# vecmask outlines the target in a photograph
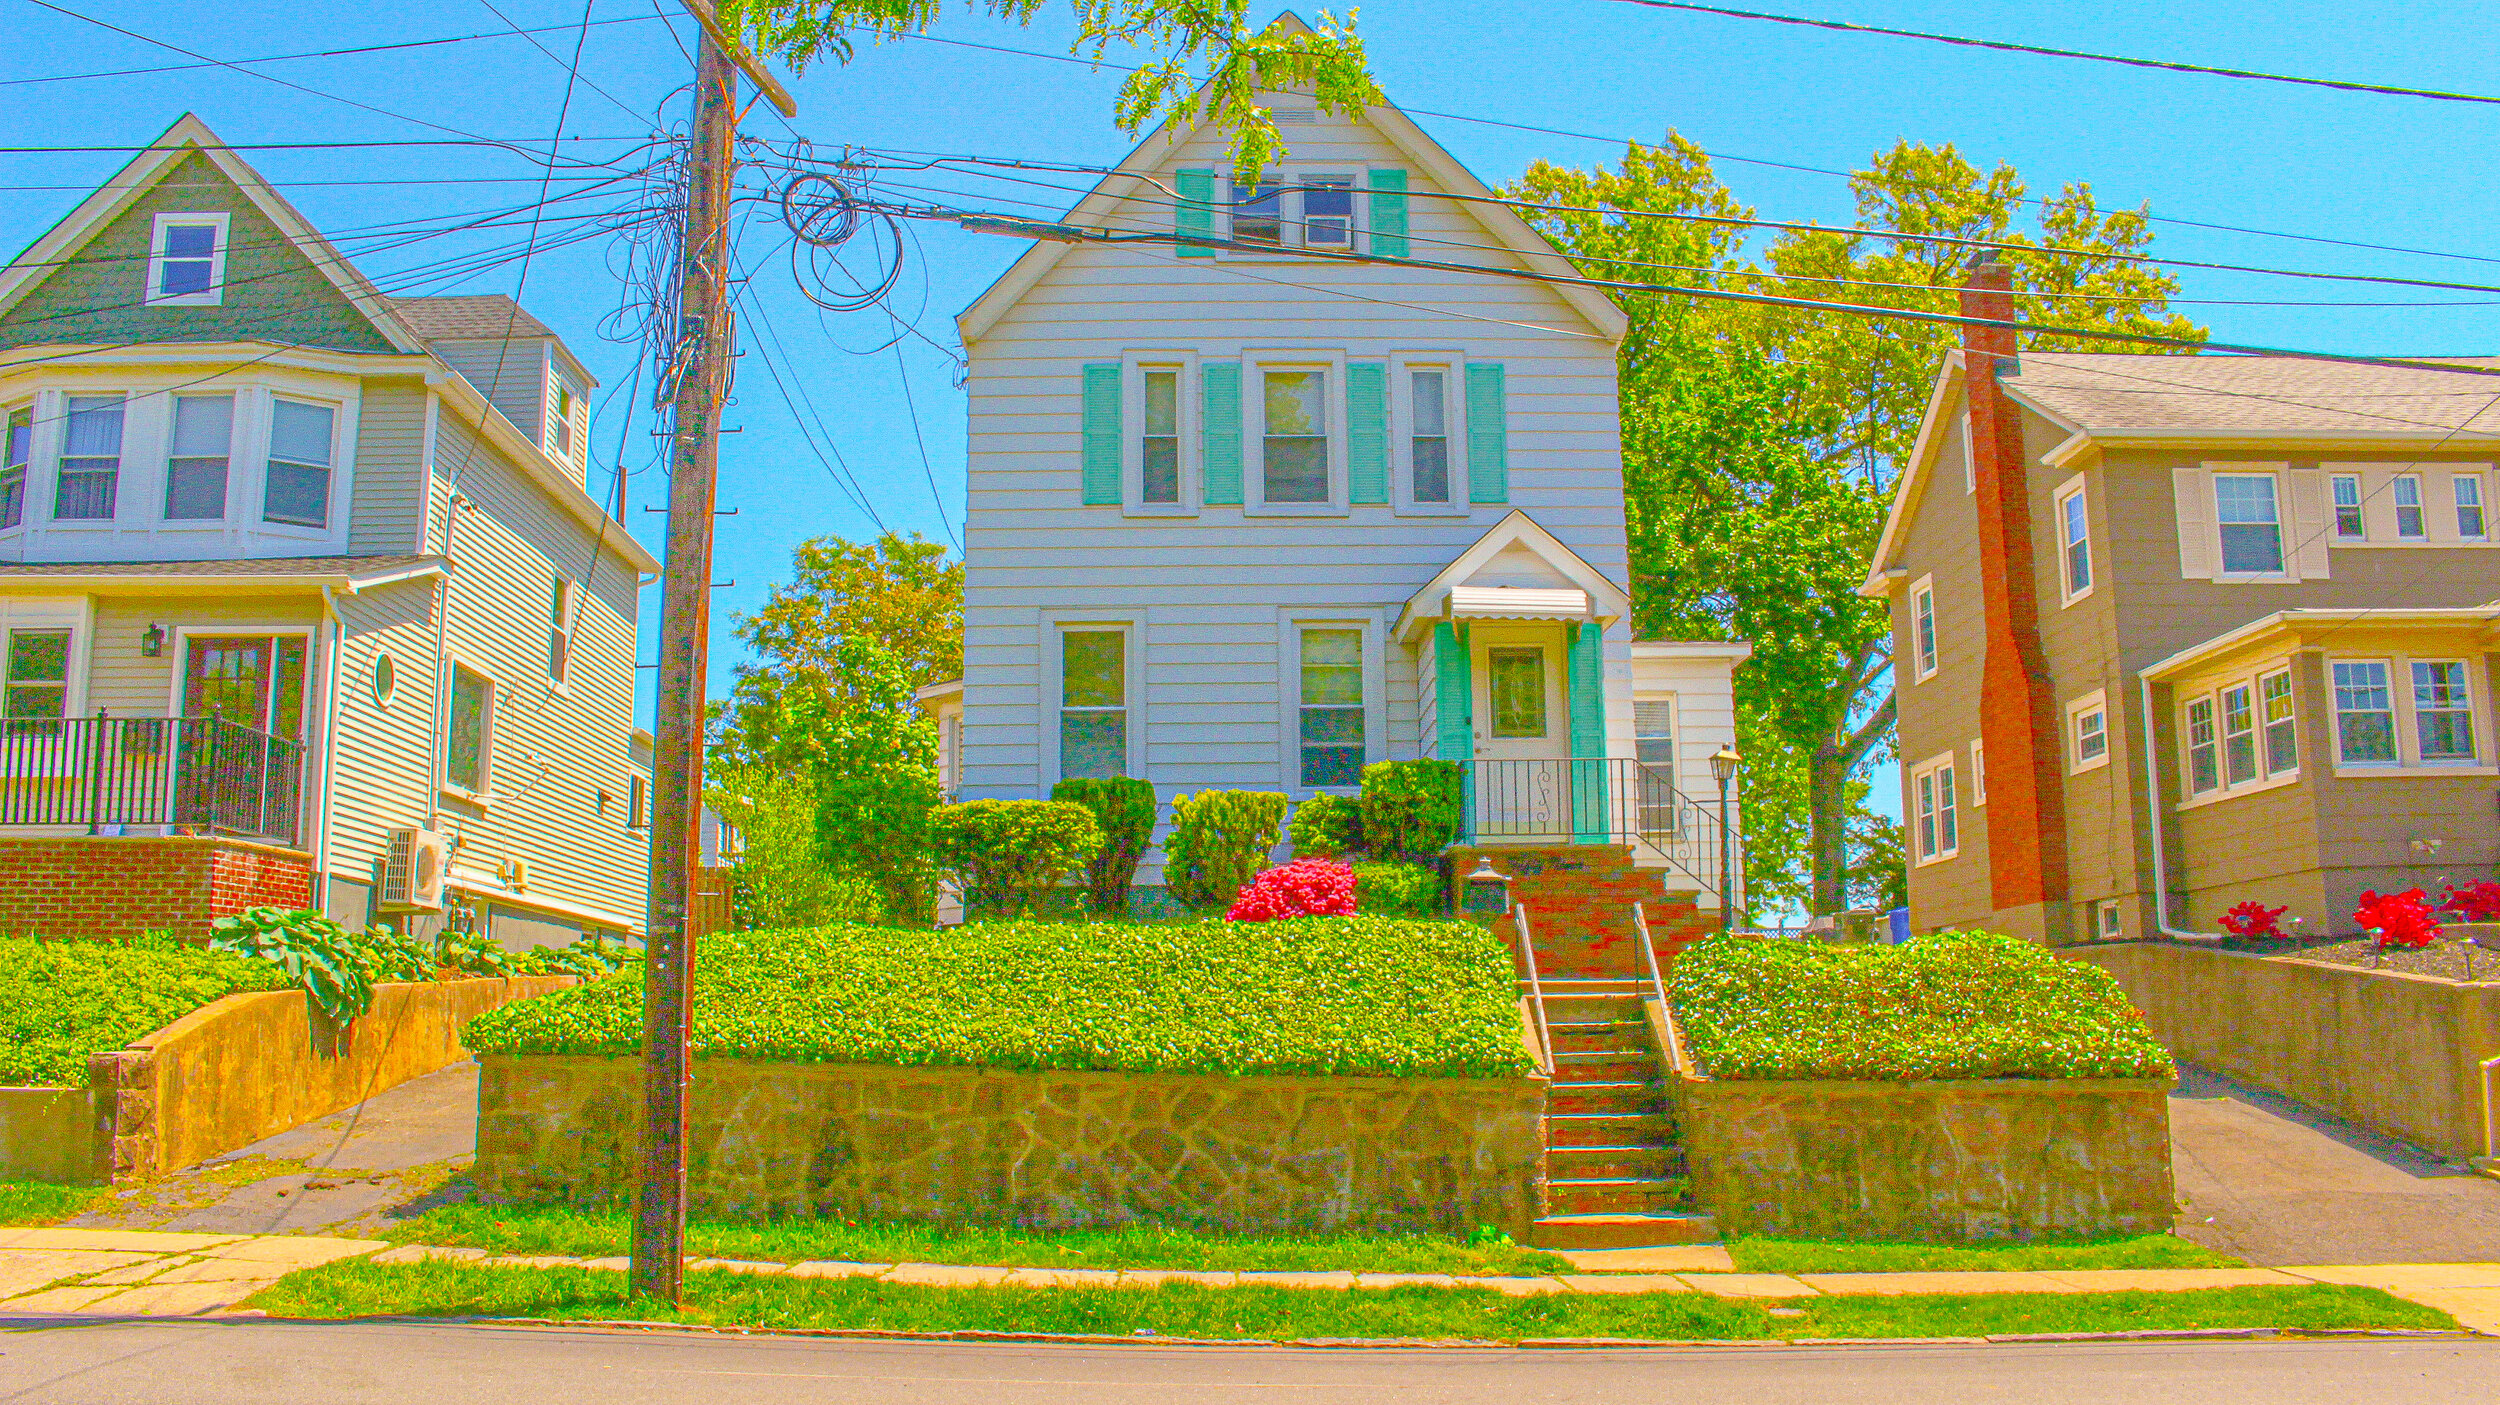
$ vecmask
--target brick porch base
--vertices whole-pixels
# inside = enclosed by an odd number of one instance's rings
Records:
[[[159,931],[190,940],[205,940],[213,920],[261,904],[292,909],[310,906],[311,855],[297,850],[225,838],[24,838],[0,837],[0,935],[54,938],[124,937]]]

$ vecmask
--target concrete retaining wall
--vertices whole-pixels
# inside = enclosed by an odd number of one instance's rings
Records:
[[[1672,1094],[1696,1197],[1728,1234],[1950,1241],[2166,1232],[2175,1218],[2165,1080],[1719,1081],[1695,1072],[1660,1005],[1650,1001],[1652,1019],[1677,1065]]]
[[[2263,1087],[2443,1156],[2457,1158],[2486,1154],[2483,1061],[2500,1055],[2500,982],[2461,983],[2397,972],[2158,943],[2130,943],[2069,949],[2059,953],[2109,970],[2178,1059]]]
[[[467,1057],[459,1036],[467,1020],[515,999],[563,988],[574,976],[382,984],[368,1012],[343,1030],[315,1011],[301,991],[255,992],[224,997],[119,1050],[95,1055],[89,1061],[91,1087],[83,1089],[0,1089],[0,1175],[79,1183],[118,1183],[150,1179],[324,1116]]]
[[[1349,1227],[1465,1232],[1487,1222],[1520,1234],[1537,1215],[1546,1081],[1256,1077],[836,1065],[709,1059],[695,1066],[689,1179],[696,1212],[713,1216],[823,1215],[1084,1225],[1150,1221],[1239,1230],[1307,1230]],[[476,1181],[489,1196],[595,1202],[628,1197],[636,1180],[642,1100],[638,1062],[598,1056],[483,1055]]]

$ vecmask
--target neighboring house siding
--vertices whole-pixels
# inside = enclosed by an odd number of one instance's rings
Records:
[[[358,425],[357,470],[348,528],[348,550],[352,555],[420,553],[426,503],[426,455],[430,394],[420,381],[366,381]]]
[[[435,341],[428,348],[456,370],[520,429],[524,438],[539,441],[543,398],[549,373],[550,344],[542,339],[521,338],[508,341]]]
[[[1051,621],[1085,611],[1143,630],[1146,677],[1132,680],[1132,727],[1144,726],[1146,774],[1166,791],[1214,785],[1304,793],[1286,764],[1285,699],[1297,675],[1281,639],[1293,610],[1338,611],[1385,634],[1401,604],[1516,506],[1604,574],[1627,578],[1612,346],[1549,288],[1477,275],[1284,259],[1179,258],[1159,247],[1077,246],[972,347],[968,545],[977,564],[967,586],[966,786],[974,795],[1029,795],[1044,772],[1058,680],[1045,676],[1044,639]],[[1211,504],[1194,517],[1125,517],[1119,507],[1082,505],[1080,410],[1083,368],[1144,348],[1196,352],[1204,363],[1267,348],[1341,352],[1356,362],[1403,352],[1462,352],[1468,364],[1499,363],[1506,369],[1509,501],[1446,517],[1397,516],[1390,506],[1358,505],[1338,516],[1269,517]],[[1413,255],[1518,266],[1457,202],[1430,199],[1427,173],[1410,169]],[[1431,679],[1391,640],[1382,651],[1386,735],[1366,738],[1372,758],[1412,757],[1427,748]],[[1413,165],[1370,129],[1328,119],[1290,131],[1292,171]],[[1618,713],[1629,697],[1628,630],[1618,622],[1606,639],[1607,696]],[[1204,131],[1175,146],[1165,168],[1223,167],[1223,136]],[[1171,228],[1172,211],[1149,191],[1114,217],[1123,228]],[[1610,745],[1629,748],[1628,718],[1618,718]]]
[[[0,347],[53,343],[153,343],[263,341],[364,352],[397,350],[207,157],[196,152],[187,156],[95,237],[66,256],[65,263],[0,318]],[[224,298],[218,306],[142,306],[156,214],[229,213]]]
[[[1962,470],[1962,404],[1948,406],[1949,427],[1900,556],[1907,572],[1892,594],[1902,809],[1910,904],[1914,922],[1922,930],[1986,924],[1993,914],[1985,806],[1976,804],[1970,743],[1980,736],[1979,690],[1985,647],[1985,623],[1976,550],[1977,510]],[[1955,857],[1921,864],[1916,845],[1917,809],[1912,777],[1933,758],[1951,755],[1955,771],[1959,847]],[[1931,577],[1934,598],[1937,671],[1919,680],[1912,589]]]

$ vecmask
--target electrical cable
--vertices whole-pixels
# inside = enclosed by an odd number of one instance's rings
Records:
[[[896,361],[898,379],[915,437],[923,470],[941,526],[956,549],[959,556],[964,554],[964,546],[949,517],[935,477],[913,395],[907,365],[898,341],[890,345]]]
[[[573,28],[569,23],[500,32],[491,31],[418,40],[290,53],[226,61],[210,61],[142,68],[0,79],[0,87],[153,75],[243,64],[267,63],[373,54],[511,37],[516,34],[523,37]],[[650,23],[653,16],[630,16],[594,21],[594,26]]]

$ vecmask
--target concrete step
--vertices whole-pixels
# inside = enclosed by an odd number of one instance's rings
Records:
[[[1620,1176],[1575,1178],[1567,1179],[1549,1175],[1546,1187],[1549,1215],[1662,1213],[1677,1208],[1688,1188],[1680,1178],[1657,1176]]]
[[[1548,1118],[1556,1114],[1600,1114],[1618,1116],[1664,1113],[1666,1100],[1663,1089],[1657,1083],[1626,1080],[1552,1085],[1548,1094]]]
[[[1703,1213],[1649,1213],[1645,1214],[1552,1214],[1533,1223],[1526,1242],[1532,1247],[1556,1250],[1586,1250],[1708,1243],[1719,1241],[1720,1236],[1714,1217]]]
[[[1633,1144],[1667,1145],[1675,1133],[1672,1118],[1662,1111],[1643,1110],[1549,1111],[1545,1119],[1549,1149],[1582,1146]]]
[[[1557,1052],[1554,1059],[1556,1079],[1574,1082],[1630,1082],[1653,1083],[1660,1079],[1659,1063],[1647,1049],[1634,1049],[1577,1053]]]
[[[1650,1180],[1681,1176],[1686,1171],[1682,1149],[1655,1143],[1605,1145],[1549,1146],[1547,1156],[1548,1176],[1561,1181],[1581,1182],[1585,1181]]]

